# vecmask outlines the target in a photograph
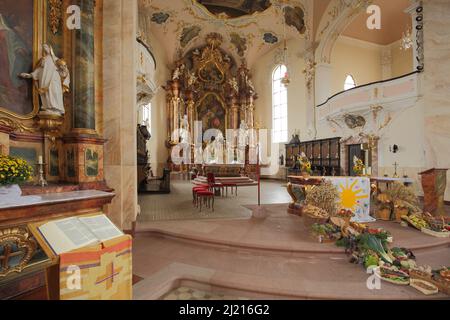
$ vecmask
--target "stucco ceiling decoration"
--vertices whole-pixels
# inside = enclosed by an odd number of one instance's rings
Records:
[[[225,41],[222,46],[237,62],[245,59],[249,68],[260,57],[284,41],[285,34],[287,40],[294,39],[303,39],[309,36],[310,31],[305,25],[305,18],[308,13],[304,10],[303,0],[273,0],[267,1],[225,0],[140,0],[139,17],[147,20],[146,24],[151,24],[152,32],[159,42],[151,45],[159,45],[164,47],[169,63],[173,63],[182,56],[191,50],[203,45],[206,35],[212,32],[220,33]]]
[[[241,17],[246,15],[250,15],[257,12],[262,12],[271,7],[271,3],[270,0],[195,0],[200,4],[204,6],[207,10],[213,14],[224,17],[231,18]]]

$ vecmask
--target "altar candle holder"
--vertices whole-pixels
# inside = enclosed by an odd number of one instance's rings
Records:
[[[48,185],[47,181],[45,179],[44,173],[44,169],[45,163],[44,163],[40,161],[37,163],[36,164],[38,168],[38,181],[36,185],[39,186],[44,187]]]

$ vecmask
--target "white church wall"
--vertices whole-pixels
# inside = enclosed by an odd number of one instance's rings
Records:
[[[392,74],[392,78],[398,77],[409,73],[414,71],[413,56],[413,51],[411,47],[411,49],[403,50],[400,49],[400,40],[391,45],[391,49],[392,67],[391,66]]]
[[[381,80],[382,79],[381,56],[381,46],[375,45],[370,43],[341,36],[338,39],[333,49],[331,57],[332,73],[332,91],[330,95],[335,94],[344,90],[344,85],[347,75],[352,75],[358,86]],[[319,104],[325,101],[315,101]]]
[[[395,171],[394,166],[395,162],[399,166],[397,172],[399,176],[406,175],[415,180],[414,187],[418,194],[422,194],[419,172],[422,172],[425,168],[424,135],[424,124],[422,103],[418,102],[414,107],[407,109],[396,116],[384,134],[379,143],[379,171],[380,175],[386,174],[393,177]],[[395,144],[399,146],[399,151],[394,153],[389,149]]]
[[[305,67],[304,60],[301,54],[303,53],[303,41],[296,40],[288,41],[289,54],[288,63],[288,68],[291,82],[288,88],[288,124],[289,140],[294,130],[300,130],[302,140],[308,139],[307,135],[306,110],[306,87],[305,78],[303,71]],[[256,105],[255,120],[260,123],[263,128],[269,129],[269,136],[272,128],[272,73],[277,64],[277,58],[280,49],[283,49],[281,44],[269,52],[259,59],[251,68],[255,87],[259,97],[256,101]],[[270,157],[273,149],[278,149],[274,153],[284,154],[284,144],[272,144],[270,135],[268,150]],[[284,176],[284,172],[278,170],[277,178]],[[278,162],[278,158],[272,157],[272,161]],[[275,169],[272,167],[270,171],[272,173]]]

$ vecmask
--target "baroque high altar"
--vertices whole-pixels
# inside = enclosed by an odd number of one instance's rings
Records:
[[[221,48],[223,40],[222,36],[216,33],[212,33],[206,36],[206,45],[202,47],[191,50],[175,63],[175,67],[172,73],[172,78],[165,87],[167,94],[168,122],[167,145],[170,150],[176,145],[183,140],[181,128],[190,133],[190,137],[194,137],[195,121],[201,122],[203,134],[209,129],[218,129],[225,138],[227,129],[238,129],[244,126],[248,129],[254,129],[254,120],[255,102],[257,95],[244,60],[239,67],[234,59]],[[178,169],[169,159],[172,169]]]

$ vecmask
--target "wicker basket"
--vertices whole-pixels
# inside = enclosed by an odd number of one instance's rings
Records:
[[[450,295],[450,281],[446,280],[446,279],[441,277],[438,279],[434,279],[430,274],[417,270],[411,270],[410,272],[410,276],[412,280],[415,279],[423,280],[432,284],[438,287],[439,291],[445,294]]]
[[[417,290],[421,292],[426,295],[433,295],[438,293],[439,292],[439,288],[431,282],[420,279],[411,279],[410,281],[410,285]],[[421,284],[425,285],[431,288],[428,289],[424,288]]]
[[[378,219],[385,221],[390,221],[391,219],[391,209],[387,208],[382,208],[377,211],[377,215]]]
[[[399,223],[402,222],[402,216],[407,216],[409,212],[410,211],[406,208],[402,208],[400,207],[401,208],[396,208],[394,209],[395,221]]]

